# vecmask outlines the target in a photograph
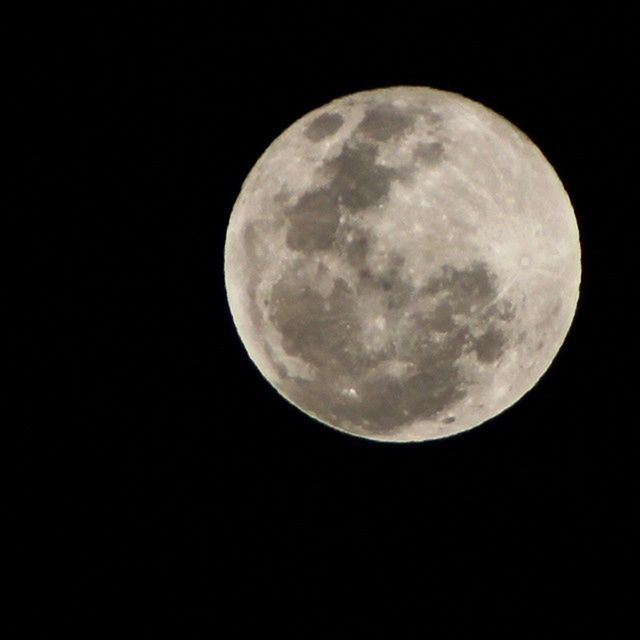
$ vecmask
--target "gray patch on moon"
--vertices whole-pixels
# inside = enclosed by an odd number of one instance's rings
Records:
[[[515,306],[510,300],[502,299],[491,305],[487,308],[483,316],[488,318],[495,317],[504,322],[509,322],[516,318]]]
[[[315,118],[306,128],[304,132],[307,138],[314,142],[318,142],[323,139],[332,135],[340,129],[344,122],[344,120],[342,116],[336,113],[323,113]]]
[[[318,189],[303,194],[295,205],[284,210],[284,214],[289,219],[290,223],[286,238],[287,245],[295,251],[308,252],[323,250],[327,249],[332,245],[339,222],[340,215],[338,202],[335,193],[329,189]]]
[[[454,314],[465,317],[479,315],[486,330],[480,336],[474,337],[467,327],[459,329],[460,334],[465,342],[465,351],[473,351],[481,363],[493,363],[501,357],[507,345],[507,338],[504,331],[494,325],[498,322],[507,323],[515,318],[515,306],[511,301],[504,299],[496,299],[497,294],[496,277],[490,271],[485,263],[475,262],[468,268],[459,270],[446,264],[442,269],[442,273],[430,279],[425,288],[428,293],[434,296],[444,296],[444,301],[436,310],[435,320],[446,330],[451,330]]]
[[[448,302],[442,302],[436,307],[432,321],[434,330],[440,332],[447,332],[455,329],[456,325],[453,319],[453,310],[451,304]]]
[[[387,257],[387,265],[381,268],[377,263],[375,271],[369,263],[372,247],[372,239],[369,231],[361,228],[345,225],[338,234],[338,252],[345,257],[347,263],[354,269],[356,276],[356,289],[359,296],[372,296],[383,292],[386,309],[397,309],[407,304],[415,291],[411,285],[400,276],[401,268],[406,260],[399,253],[391,252]]]
[[[369,240],[367,236],[368,235],[360,234],[346,243],[346,247],[345,249],[347,262],[355,267],[361,267],[366,264],[366,259],[369,252]]]
[[[283,185],[278,192],[274,195],[273,200],[275,204],[282,205],[287,203],[291,198],[291,194],[287,187]]]
[[[415,121],[415,117],[411,114],[402,111],[395,107],[379,105],[369,109],[360,123],[357,130],[377,142],[385,142],[392,138],[398,137],[411,127]]]
[[[294,271],[290,271],[282,276],[274,285],[271,292],[270,320],[282,336],[282,345],[287,354],[301,359],[322,371],[329,371],[357,375],[367,363],[363,357],[362,346],[358,336],[359,328],[355,310],[354,293],[343,279],[337,279],[329,297],[325,298]]]
[[[364,430],[371,433],[391,433],[402,429],[403,425],[417,418],[431,417],[454,402],[463,398],[466,393],[462,385],[462,381],[455,367],[441,366],[435,363],[400,377],[383,373],[370,375],[357,385],[356,389],[362,401],[355,411],[347,412],[347,418],[355,421],[365,419]]]
[[[506,342],[506,337],[504,332],[492,326],[489,330],[473,341],[473,349],[477,356],[478,360],[484,363],[490,363],[495,361],[502,355]]]
[[[398,175],[395,170],[376,163],[377,147],[369,144],[345,144],[340,154],[325,164],[321,169],[332,178],[328,188],[338,198],[342,204],[354,212],[359,211],[380,203],[388,197],[392,180]]]
[[[482,262],[474,262],[470,267],[463,269],[458,269],[450,265],[443,265],[441,274],[431,278],[424,289],[426,293],[433,295],[443,292],[451,302],[454,314],[467,314],[472,311],[474,307],[479,307],[490,302],[495,295],[495,276],[492,276],[486,264]]]
[[[401,268],[404,262],[404,258],[397,254],[391,254],[386,265],[381,268],[378,264],[375,270],[368,266],[364,259],[357,272],[357,290],[359,295],[382,299],[384,307],[388,310],[399,309],[407,305],[415,291],[414,287],[401,276]]]
[[[286,208],[283,213],[288,219],[290,224],[286,239],[288,247],[296,251],[305,252],[327,250],[333,243],[340,218],[340,205],[357,212],[380,203],[388,197],[392,180],[397,176],[396,170],[376,164],[377,148],[368,144],[345,144],[340,153],[321,167],[322,171],[330,177],[329,185],[302,194],[294,205]]]
[[[431,166],[440,163],[444,155],[444,146],[439,142],[434,142],[430,143],[418,143],[413,153],[414,160],[420,161],[426,165]]]
[[[429,280],[421,295],[437,301],[431,312],[415,310],[417,290],[401,277],[402,256],[391,256],[386,267],[375,272],[365,266],[368,245],[365,241],[352,259],[361,266],[355,290],[340,278],[335,280],[332,292],[325,297],[293,269],[283,275],[271,291],[270,319],[282,337],[282,345],[287,354],[313,365],[316,377],[312,380],[289,378],[286,383],[288,392],[301,406],[324,419],[348,425],[364,433],[392,434],[418,419],[429,419],[452,407],[467,395],[468,383],[460,366],[460,357],[473,351],[482,363],[494,362],[503,354],[506,334],[492,324],[479,338],[473,336],[469,327],[475,307],[484,306],[489,320],[499,322],[500,310],[513,307],[496,300],[496,277],[485,263],[477,262],[464,269],[443,265],[441,272]],[[362,311],[377,300],[386,302],[386,344],[376,351],[368,348]],[[404,293],[390,304],[397,290]],[[393,363],[405,363],[399,367]]]
[[[409,303],[415,290],[409,283],[404,280],[399,278],[395,278],[393,272],[388,270],[381,273],[373,273],[367,267],[358,271],[358,290],[359,294],[381,298],[384,303],[384,308],[389,311],[401,309]]]

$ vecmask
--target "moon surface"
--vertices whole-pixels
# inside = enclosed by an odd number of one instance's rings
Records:
[[[268,147],[245,179],[229,220],[225,248],[225,281],[230,308],[239,335],[253,363],[280,394],[308,415],[343,432],[375,440],[402,442],[441,438],[478,426],[508,408],[533,387],[553,361],[567,334],[577,306],[581,271],[579,233],[571,203],[555,171],[534,143],[510,122],[484,106],[457,94],[424,87],[395,87],[352,94],[330,102],[297,120]]]

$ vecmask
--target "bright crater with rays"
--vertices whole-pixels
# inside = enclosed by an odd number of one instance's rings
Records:
[[[225,249],[225,278],[229,303],[237,330],[250,356],[267,380],[286,398],[310,416],[345,432],[375,440],[412,441],[444,437],[477,426],[506,409],[532,388],[551,363],[568,332],[578,300],[580,277],[580,243],[571,203],[555,171],[532,141],[500,115],[460,95],[421,87],[397,87],[353,94],[336,100],[300,118],[270,145],[246,178],[230,218]]]

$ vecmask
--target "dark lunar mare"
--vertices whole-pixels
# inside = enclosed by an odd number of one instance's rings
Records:
[[[377,105],[368,109],[358,127],[356,131],[363,134],[367,137],[378,142],[385,142],[389,139],[399,137],[412,127],[415,121],[415,115],[409,111],[404,111],[390,105]]]
[[[341,205],[352,213],[356,213],[387,201],[392,181],[402,177],[401,172],[377,163],[379,143],[400,136],[415,123],[415,115],[384,106],[376,106],[368,109],[352,136],[344,144],[339,154],[322,165],[318,170],[322,177],[330,179],[327,185],[304,193],[294,205],[285,208],[284,213],[289,222],[289,228],[286,240],[289,248],[296,251],[309,252],[327,250],[333,242],[339,223]],[[343,117],[334,113],[325,113],[316,117],[305,129],[305,136],[316,143],[334,133],[343,125]]]
[[[331,294],[326,299],[293,269],[282,276],[272,289],[270,319],[283,336],[283,347],[287,353],[312,365],[316,376],[313,380],[291,378],[285,382],[289,396],[304,409],[331,423],[354,425],[365,433],[390,434],[415,419],[428,419],[452,407],[467,395],[468,383],[459,366],[461,356],[473,352],[481,362],[492,363],[500,359],[506,344],[506,334],[498,326],[513,315],[513,306],[496,300],[496,279],[485,263],[478,262],[463,270],[446,265],[438,275],[431,278],[423,290],[417,291],[403,281],[399,270],[391,267],[385,276],[364,285],[355,291],[342,279],[337,279]],[[360,305],[367,305],[374,296],[390,296],[393,289],[408,287],[407,299],[398,303],[398,313],[387,315],[389,343],[387,349],[375,353],[368,350],[363,336]],[[413,310],[407,318],[402,314],[418,296],[427,294],[439,301],[431,313]],[[485,330],[479,337],[472,334],[469,323],[475,313],[482,318]],[[384,365],[398,360],[409,364],[401,373],[389,373]],[[344,392],[353,388],[354,394]]]
[[[283,210],[289,224],[286,240],[289,249],[306,253],[328,249],[333,243],[339,223],[341,206],[354,213],[383,202],[388,196],[392,181],[396,176],[395,170],[376,164],[376,146],[365,144],[350,145],[346,144],[338,156],[323,165],[322,172],[331,179],[326,186],[306,192],[300,196],[295,204]]]
[[[344,120],[342,116],[336,113],[323,113],[315,118],[306,128],[304,132],[307,138],[314,142],[318,142],[334,134],[340,129],[344,122]]]

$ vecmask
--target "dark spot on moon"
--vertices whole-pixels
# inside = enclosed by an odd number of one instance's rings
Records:
[[[393,280],[390,278],[383,276],[379,281],[379,285],[384,291],[388,291],[392,289],[393,287]]]
[[[450,304],[454,314],[469,314],[473,309],[489,303],[496,293],[495,278],[488,269],[486,263],[476,262],[464,269],[457,269],[449,265],[443,266],[441,274],[430,279],[425,288],[426,293],[434,295],[443,293]]]
[[[444,148],[442,144],[438,142],[434,142],[432,143],[419,143],[414,150],[414,159],[422,162],[427,165],[434,165],[438,163],[442,160],[444,153]]]
[[[400,136],[413,125],[415,117],[411,114],[402,111],[391,106],[377,106],[368,110],[359,125],[357,130],[377,142],[384,142],[392,138]]]
[[[377,150],[375,145],[361,144],[352,145],[346,144],[339,155],[328,162],[323,166],[323,171],[331,177],[331,181],[327,189],[333,195],[345,206],[354,212],[362,210],[382,202],[388,196],[392,180],[396,177],[396,170],[376,163]]]
[[[434,330],[440,332],[446,332],[454,330],[456,326],[453,320],[453,311],[450,303],[444,302],[439,305],[435,310],[432,320],[432,325]]]
[[[360,235],[346,242],[346,256],[347,260],[352,266],[357,267],[365,264],[367,255],[369,251],[369,239],[364,235]]]
[[[473,341],[473,349],[476,353],[478,360],[484,363],[489,363],[494,362],[502,355],[506,342],[506,337],[504,332],[494,327],[490,327],[483,335]]]
[[[401,277],[402,255],[387,255],[385,268],[367,263],[368,240],[355,245],[360,249],[352,249],[351,259],[358,278],[355,290],[339,277],[330,294],[323,296],[305,276],[298,275],[294,267],[273,286],[269,311],[271,320],[282,336],[282,344],[287,354],[301,359],[314,367],[314,379],[287,378],[287,393],[300,406],[332,424],[347,425],[359,432],[391,435],[413,421],[433,418],[449,410],[468,394],[468,382],[459,363],[462,355],[473,352],[482,363],[496,362],[504,352],[507,337],[498,324],[513,313],[513,307],[496,301],[497,279],[484,262],[475,262],[465,269],[447,265],[419,292]],[[372,350],[368,345],[363,320],[367,315],[366,306],[370,300],[391,301],[388,308],[402,311],[389,311],[383,348]],[[467,323],[479,305],[492,309],[486,319],[487,327],[479,337],[474,337]],[[438,303],[430,310],[413,310],[407,315],[408,303],[418,298],[421,292],[437,297]],[[446,424],[453,422],[456,417],[445,414],[441,421]],[[398,370],[393,363],[404,363]]]
[[[406,261],[404,257],[400,254],[394,252],[389,255],[388,260],[389,264],[391,268],[396,269],[403,266]]]
[[[327,189],[319,189],[303,194],[295,205],[285,210],[285,216],[290,220],[290,226],[287,233],[286,240],[288,247],[296,251],[309,252],[327,249],[332,245],[340,217],[338,203],[334,193]]]
[[[332,159],[322,167],[323,172],[329,176],[330,180],[327,186],[304,193],[295,204],[285,209],[284,214],[290,223],[286,239],[289,248],[296,251],[309,252],[327,250],[333,243],[340,219],[340,205],[357,212],[382,202],[388,197],[392,181],[396,176],[395,170],[376,163],[376,146],[363,144],[353,146],[346,144],[338,156]],[[361,237],[352,248],[350,261],[357,261],[359,255],[364,255],[368,249],[366,238]]]
[[[411,284],[402,277],[400,269],[405,259],[401,256],[394,253],[388,256],[386,266],[382,270],[379,266],[374,270],[372,266],[367,265],[365,253],[362,260],[353,265],[361,267],[357,271],[357,291],[360,296],[371,297],[382,300],[388,310],[399,309],[406,305],[410,300],[415,291]]]
[[[464,351],[464,335],[458,331],[451,331],[436,339],[437,330],[449,325],[450,310],[444,306],[433,318],[415,313],[401,331],[389,331],[389,343],[382,354],[368,351],[357,306],[361,303],[362,291],[354,292],[344,280],[338,278],[330,295],[324,297],[293,270],[282,276],[272,289],[270,315],[273,324],[281,334],[283,347],[289,355],[300,358],[315,367],[316,380],[288,379],[287,389],[294,401],[313,413],[338,424],[352,423],[364,432],[390,433],[415,419],[432,417],[466,395],[465,382],[456,362]],[[363,274],[370,291],[377,289],[384,292],[390,284],[390,291],[406,289],[407,301],[417,292],[399,277],[391,258],[388,270],[382,274]],[[397,374],[389,374],[383,363],[395,359],[410,363],[410,367]],[[354,390],[352,396],[344,393],[345,388]]]
[[[404,308],[410,301],[412,296],[415,292],[412,286],[403,281],[397,281],[392,288],[387,294],[385,300],[386,308],[391,311]]]
[[[336,113],[323,113],[314,119],[307,127],[304,132],[307,138],[314,142],[318,142],[323,139],[335,133],[340,129],[344,122],[344,120],[342,116]]]
[[[274,195],[273,199],[275,204],[282,205],[288,203],[291,197],[291,194],[286,186],[282,186],[278,192]]]
[[[430,418],[466,395],[464,379],[456,363],[463,352],[465,341],[463,333],[455,331],[445,335],[443,340],[436,340],[432,318],[415,313],[400,334],[394,353],[399,360],[414,363],[414,368],[402,376],[367,379],[360,385],[363,404],[359,409],[365,412],[369,422],[368,430],[374,431],[400,425],[408,419]]]
[[[358,413],[369,421],[366,430],[370,432],[390,432],[404,423],[420,417],[424,418],[431,417],[450,404],[464,396],[464,392],[459,386],[459,381],[449,376],[442,376],[445,371],[435,368],[425,368],[417,372],[399,378],[391,377],[369,378],[359,385],[359,394],[362,400]]]
[[[485,363],[494,362],[500,358],[505,349],[507,341],[505,332],[494,325],[498,321],[507,322],[515,318],[515,307],[509,300],[495,300],[497,293],[497,279],[484,262],[475,262],[465,269],[457,269],[449,265],[444,266],[441,274],[431,279],[428,283],[426,289],[430,294],[444,296],[445,301],[436,310],[435,320],[444,331],[451,330],[453,322],[452,315],[459,314],[465,318],[479,313],[480,320],[489,327],[481,336],[475,338],[465,329],[458,332],[468,349],[475,352],[479,361]]]
[[[384,292],[383,299],[387,310],[392,311],[401,309],[409,303],[415,293],[414,288],[402,278],[396,276],[393,271],[388,271],[380,277],[374,277],[370,282],[370,287]]]
[[[414,312],[406,321],[398,346],[398,357],[403,360],[416,363],[421,367],[432,370],[436,369],[443,373],[452,367],[454,361],[462,355],[467,339],[465,331],[451,331],[441,336],[437,336],[439,324],[423,312]]]
[[[410,411],[410,415],[416,415],[422,418],[432,417],[456,401],[462,399],[466,394],[461,376],[454,362],[450,361],[439,366],[428,366],[408,380],[408,389],[410,396],[406,399],[407,393],[404,394]]]
[[[509,322],[515,318],[515,307],[513,303],[506,299],[498,300],[498,301],[487,308],[484,315],[488,317],[495,317],[504,322]]]
[[[301,358],[321,370],[335,374],[342,373],[356,374],[367,364],[362,352],[362,346],[358,338],[359,324],[354,312],[355,306],[354,293],[343,279],[336,280],[331,293],[326,299],[293,271],[282,276],[272,289],[270,318],[276,328],[282,334],[284,350],[290,355]]]

